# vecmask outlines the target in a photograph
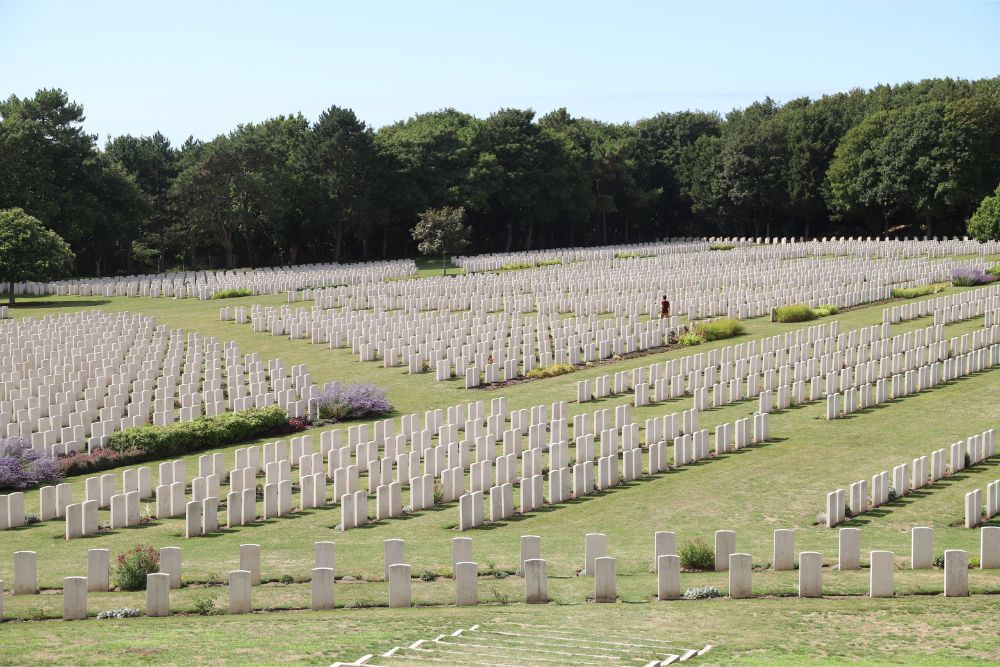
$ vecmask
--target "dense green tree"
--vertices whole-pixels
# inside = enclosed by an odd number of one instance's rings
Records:
[[[659,114],[630,125],[576,117],[560,108],[538,119],[529,109],[501,109],[483,120],[450,108],[423,114],[373,131],[350,110],[333,105],[312,124],[300,114],[244,124],[206,143],[190,139],[175,148],[161,135],[110,138],[102,151],[83,128],[83,109],[60,90],[41,90],[27,99],[14,96],[0,102],[0,207],[21,207],[65,238],[78,255],[78,270],[95,275],[179,268],[227,267],[407,256],[415,249],[411,231],[424,211],[447,207],[464,209],[473,249],[477,252],[640,241],[673,236],[750,235],[819,236],[869,234],[956,234],[1000,179],[1000,77],[975,81],[935,79],[793,100],[781,105],[767,99],[724,115],[694,111]]]
[[[59,235],[19,208],[0,209],[0,281],[7,289],[9,306],[15,304],[14,283],[32,281],[46,281],[67,276],[72,271],[75,258],[70,248]]]
[[[998,185],[993,195],[985,197],[968,222],[967,229],[970,236],[982,242],[993,240],[1000,240],[1000,185]]]
[[[429,209],[421,213],[418,222],[412,231],[413,239],[418,242],[418,250],[425,255],[441,256],[442,274],[447,276],[447,261],[448,257],[469,247],[470,229],[464,224],[465,210],[461,207],[443,207],[436,209]]]
[[[322,113],[312,128],[304,153],[305,187],[314,188],[317,194],[315,215],[320,229],[329,229],[333,236],[333,260],[339,262],[344,257],[344,240],[351,229],[366,239],[370,230],[373,187],[372,180],[376,153],[372,130],[350,110],[334,106]]]

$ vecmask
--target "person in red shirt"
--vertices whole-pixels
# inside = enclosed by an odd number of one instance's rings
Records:
[[[670,303],[665,295],[664,295],[661,302],[660,317],[662,319],[669,318],[670,314]]]

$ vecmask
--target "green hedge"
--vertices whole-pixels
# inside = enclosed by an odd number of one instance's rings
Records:
[[[716,243],[710,244],[709,250],[714,251],[726,251],[731,250],[735,248],[735,244]]]
[[[894,298],[912,299],[937,293],[943,289],[939,284],[929,284],[907,288],[894,288],[890,295]]]
[[[813,309],[814,314],[819,318],[821,318],[837,314],[839,310],[835,305],[829,304],[825,304]]]
[[[211,298],[214,299],[222,299],[243,297],[252,296],[253,294],[250,289],[242,288],[233,288],[235,289],[222,290],[214,293]]]
[[[788,323],[793,322],[801,322],[813,320],[817,318],[816,314],[807,304],[795,304],[776,308],[774,320],[778,322]]]
[[[745,333],[745,328],[742,323],[738,320],[730,318],[724,318],[696,324],[694,332],[705,341],[711,341],[733,337]]]
[[[201,417],[192,421],[174,423],[164,426],[145,426],[125,429],[111,434],[108,447],[113,450],[122,452],[136,450],[146,453],[155,458],[162,458],[181,455],[194,451],[216,448],[241,442],[273,433],[287,424],[287,413],[278,406],[253,409],[211,417]]]
[[[537,379],[548,378],[575,372],[576,368],[570,364],[561,364],[557,363],[548,366],[535,368],[525,374],[526,378]]]

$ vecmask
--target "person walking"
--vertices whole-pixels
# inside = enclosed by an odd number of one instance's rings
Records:
[[[660,318],[665,319],[670,317],[670,303],[665,294],[662,298],[660,312]]]

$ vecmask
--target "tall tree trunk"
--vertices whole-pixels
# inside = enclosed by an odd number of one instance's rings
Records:
[[[8,283],[8,305],[11,306],[15,305],[14,284],[13,278]]]
[[[343,224],[342,220],[339,220],[336,226],[335,235],[335,262],[340,263],[341,259],[343,232]]]
[[[531,250],[532,244],[533,229],[534,221],[529,222],[525,236],[525,250],[527,251]]]
[[[289,264],[293,266],[297,264],[299,256],[300,246],[299,242],[297,241],[290,241],[288,250],[289,252]]]
[[[101,277],[101,273],[102,265],[103,258],[99,255],[95,259],[95,277]]]
[[[513,243],[512,235],[512,231],[513,223],[509,220],[506,225],[506,231],[505,252],[510,252],[512,248],[512,241]]]

